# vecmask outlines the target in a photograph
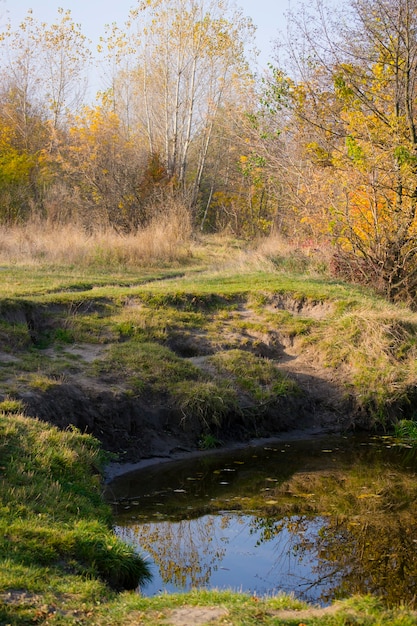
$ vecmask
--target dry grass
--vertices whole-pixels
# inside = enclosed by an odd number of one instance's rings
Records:
[[[332,256],[334,252],[328,244],[322,244],[308,240],[289,239],[284,237],[278,233],[272,233],[271,235],[256,242],[251,251],[250,251],[251,263],[260,268],[300,274],[326,274],[330,266]]]
[[[147,228],[131,234],[120,234],[111,228],[90,234],[77,225],[58,225],[38,221],[19,226],[0,226],[0,263],[24,265],[62,264],[89,267],[125,266],[130,267],[147,265],[155,263],[171,263],[184,260],[191,255],[190,241],[191,233],[190,219],[186,209],[176,207],[167,214],[156,217]]]
[[[22,225],[0,225],[0,264],[11,265],[40,266],[50,264],[87,268],[132,267],[183,262],[192,257],[210,263],[211,267],[221,270],[231,266],[242,269],[307,273],[322,273],[327,269],[329,255],[328,251],[311,247],[308,242],[304,245],[284,239],[277,234],[248,244],[221,233],[205,237],[201,242],[194,238],[189,210],[172,199],[169,206],[153,208],[155,217],[147,227],[130,234],[117,232],[114,228],[98,228],[93,232],[89,232],[79,224],[61,224],[51,221],[34,220]]]

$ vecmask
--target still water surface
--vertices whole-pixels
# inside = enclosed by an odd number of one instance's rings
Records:
[[[417,455],[414,448],[388,438],[362,438],[353,436],[301,441],[277,441],[260,446],[203,456],[186,461],[168,462],[119,477],[108,486],[106,495],[114,505],[116,516],[116,532],[150,558],[154,579],[140,591],[146,595],[189,590],[194,587],[240,590],[258,595],[292,592],[301,599],[325,605],[335,599],[358,593],[375,593],[391,605],[403,601],[415,604],[417,585]]]

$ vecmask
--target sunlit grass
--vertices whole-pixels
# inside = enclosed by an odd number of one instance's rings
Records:
[[[1,462],[0,503],[0,555],[3,590],[21,588],[19,577],[24,569],[44,568],[42,575],[32,583],[34,592],[40,592],[46,589],[51,578],[68,573],[81,578],[90,577],[101,578],[114,587],[134,587],[136,581],[149,575],[147,567],[141,559],[112,533],[110,526],[110,510],[101,497],[99,472],[106,458],[96,440],[73,429],[63,432],[42,422],[11,413],[0,412],[0,454]],[[24,588],[29,588],[27,580]]]
[[[216,367],[220,375],[233,377],[239,387],[253,398],[260,408],[265,405],[276,400],[281,397],[297,393],[298,389],[297,385],[291,380],[280,372],[271,360],[257,357],[249,352],[236,349],[220,352],[210,358],[210,362]]]

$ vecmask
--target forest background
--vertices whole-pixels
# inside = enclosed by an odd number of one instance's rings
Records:
[[[289,13],[287,36],[276,42],[275,58],[263,76],[258,76],[252,48],[255,31],[252,21],[227,0],[146,0],[137,2],[123,25],[113,24],[104,31],[97,50],[92,50],[80,24],[75,23],[69,10],[59,9],[55,22],[45,25],[31,12],[16,29],[7,23],[0,36],[0,222],[4,237],[0,246],[3,259],[11,251],[12,232],[22,248],[41,233],[52,232],[56,248],[61,246],[70,229],[75,229],[88,241],[109,232],[123,243],[141,241],[145,232],[182,244],[200,232],[225,232],[251,240],[275,232],[299,248],[330,249],[331,269],[336,276],[370,285],[391,299],[415,303],[417,284],[417,248],[414,241],[417,227],[417,0],[350,0],[340,8],[325,0],[299,5]],[[99,63],[103,83],[91,104],[87,81],[92,62]],[[39,245],[37,255],[46,253]]]

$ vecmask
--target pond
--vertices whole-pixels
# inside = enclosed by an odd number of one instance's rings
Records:
[[[388,605],[404,602],[416,605],[417,572],[417,456],[415,448],[387,437],[366,437],[349,436],[297,441],[275,440],[259,446],[214,453],[183,461],[161,463],[118,477],[107,486],[106,495],[114,507],[117,533],[150,559],[154,579],[140,590],[144,595],[184,591],[194,588],[234,589],[259,596],[284,592],[323,606],[338,598],[367,593],[377,594]]]

